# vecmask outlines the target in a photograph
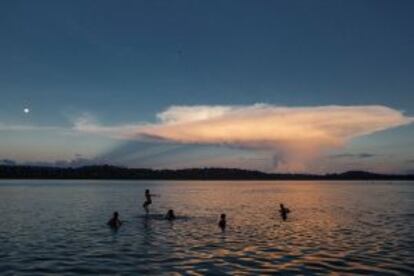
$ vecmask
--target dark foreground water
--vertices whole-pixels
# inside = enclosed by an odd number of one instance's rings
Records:
[[[342,274],[414,274],[414,182],[253,182],[218,182],[82,181],[69,181],[37,180],[33,181],[0,181],[0,275],[26,274],[31,275],[64,274],[211,274],[273,274],[277,273],[296,274],[323,274],[331,272]],[[141,207],[145,187],[162,196],[154,199],[150,216],[146,217]],[[125,222],[117,232],[112,231],[105,224],[115,209]],[[276,209],[281,201],[293,211],[286,222],[281,221]],[[217,227],[218,215],[223,212],[228,215],[228,230],[223,234]],[[172,207],[180,217],[172,223],[163,220],[161,215]]]

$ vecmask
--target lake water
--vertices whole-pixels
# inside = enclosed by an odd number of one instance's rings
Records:
[[[191,275],[206,274],[324,274],[332,271],[341,274],[414,274],[414,182],[362,182],[268,181],[110,181],[2,180],[0,186],[0,275],[14,274],[41,275],[54,274],[187,274]],[[146,188],[162,196],[154,198],[149,217],[145,217],[142,205]],[[105,225],[113,211],[118,211],[124,223],[118,231],[113,231]],[[277,210],[281,201],[292,210],[286,222],[282,221]],[[224,233],[216,226],[220,213],[227,213],[228,227]],[[178,216],[177,221],[171,222],[162,219],[162,215],[172,207]]]

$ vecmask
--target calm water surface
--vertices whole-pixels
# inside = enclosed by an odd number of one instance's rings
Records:
[[[57,181],[53,180],[17,181],[0,181],[0,275],[26,274],[31,275],[64,274],[195,274],[323,274],[333,272],[341,274],[414,274],[414,182],[284,182],[230,181],[202,182],[186,181],[181,182],[153,181]],[[141,206],[144,200],[144,191],[147,187],[162,197],[154,198],[150,216],[146,217]],[[116,209],[125,223],[117,232],[111,231],[105,224]],[[280,202],[285,203],[292,211],[287,221],[281,221],[277,211]],[[228,218],[228,229],[223,234],[217,227],[218,215],[224,211]],[[162,215],[172,207],[180,218],[171,223],[162,219]]]

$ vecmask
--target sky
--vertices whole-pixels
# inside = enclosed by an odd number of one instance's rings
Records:
[[[64,166],[77,166],[103,163],[131,167],[159,168],[230,167],[277,172],[310,172],[317,173],[365,170],[379,172],[414,173],[414,34],[413,1],[350,0],[338,1],[241,1],[156,1],[30,1],[6,0],[0,2],[0,164],[22,164]]]

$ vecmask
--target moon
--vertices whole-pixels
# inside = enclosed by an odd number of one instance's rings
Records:
[[[28,108],[24,108],[24,111],[23,109],[24,113],[28,114],[30,111],[30,109]]]

